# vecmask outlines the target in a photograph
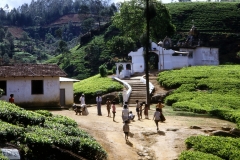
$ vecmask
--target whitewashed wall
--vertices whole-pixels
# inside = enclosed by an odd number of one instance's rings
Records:
[[[131,52],[127,55],[130,56],[132,56],[132,66],[133,72],[140,72],[140,73],[144,72],[145,65],[144,60],[143,51],[143,47],[139,48],[141,49],[137,49],[139,50],[135,52]]]
[[[69,82],[64,81],[60,82],[60,89],[65,89],[65,105],[68,106],[72,106],[72,105],[74,101],[73,92],[73,82]]]
[[[15,103],[18,104],[28,105],[35,106],[51,105],[55,105],[59,104],[59,98],[60,92],[59,85],[60,87],[59,77],[20,77],[12,78],[14,77],[10,77],[8,78],[0,78],[0,80],[7,80],[7,94],[6,96],[2,96],[1,99],[2,100],[8,101],[10,94],[14,94]],[[44,86],[44,94],[31,94],[31,80],[43,80]]]

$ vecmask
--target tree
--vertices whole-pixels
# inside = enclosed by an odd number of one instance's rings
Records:
[[[112,40],[108,42],[108,46],[111,51],[118,57],[122,57],[124,61],[124,58],[127,57],[129,52],[134,50],[135,48],[135,42],[131,39],[133,38],[121,36],[114,36]]]
[[[135,41],[138,41],[140,37],[146,30],[146,19],[144,15],[145,9],[144,5],[146,5],[144,0],[132,0],[130,1],[126,1],[120,4],[120,11],[116,13],[113,17],[113,25],[117,27],[121,31],[123,35],[130,37]],[[160,2],[155,1],[157,2],[152,2],[152,3],[156,9],[156,16],[150,20],[149,24],[150,30],[150,38],[154,41],[159,41],[159,39],[163,39],[166,36],[172,36],[175,32],[175,27],[172,23],[171,21],[171,17],[169,12],[165,5]]]

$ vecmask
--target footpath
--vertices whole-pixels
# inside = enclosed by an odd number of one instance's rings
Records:
[[[96,104],[93,104],[88,108],[89,114],[88,116],[75,115],[75,112],[70,110],[56,111],[51,111],[55,115],[64,115],[74,120],[78,123],[78,127],[86,131],[98,141],[108,153],[108,160],[177,160],[180,153],[186,149],[184,142],[185,139],[190,136],[200,135],[208,135],[208,130],[217,130],[223,127],[235,127],[234,123],[205,116],[194,116],[177,112],[172,111],[171,107],[164,107],[163,112],[166,118],[166,123],[159,123],[159,131],[157,131],[154,121],[152,119],[154,111],[154,107],[153,106],[149,112],[149,119],[136,120],[130,123],[130,133],[129,142],[126,142],[124,138],[124,134],[122,130],[123,125],[121,115],[122,107],[116,104],[117,111],[115,121],[114,123],[111,117],[107,117],[106,105],[102,105],[102,116],[98,116]],[[134,106],[129,108],[136,114]],[[197,125],[199,129],[190,129]]]

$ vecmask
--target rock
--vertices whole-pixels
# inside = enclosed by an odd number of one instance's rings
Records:
[[[240,137],[240,129],[233,128],[228,132],[235,135],[238,137]]]
[[[190,126],[190,129],[203,129],[201,127],[197,126]]]
[[[209,134],[212,136],[216,136],[229,137],[234,137],[235,139],[236,135],[230,133],[225,131],[217,130],[219,131],[215,131]]]
[[[148,136],[158,134],[155,132],[142,132],[143,135]]]
[[[168,131],[178,131],[180,129],[174,128],[170,129],[169,127],[168,129],[165,130]]]
[[[137,153],[139,156],[143,156],[143,153],[141,152],[137,152]]]
[[[230,131],[231,129],[231,127],[222,127],[222,130],[226,131]]]

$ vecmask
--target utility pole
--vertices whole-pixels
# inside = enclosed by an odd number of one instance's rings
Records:
[[[146,30],[147,28],[146,35],[146,42],[145,46],[146,48],[145,52],[146,50],[145,59],[145,67],[146,83],[146,91],[147,95],[146,100],[147,105],[150,106],[150,101],[149,86],[149,75],[148,71],[149,72],[148,64],[149,54],[148,56],[149,52],[149,23],[150,19],[149,14],[149,0],[146,0],[146,20],[147,26]]]

